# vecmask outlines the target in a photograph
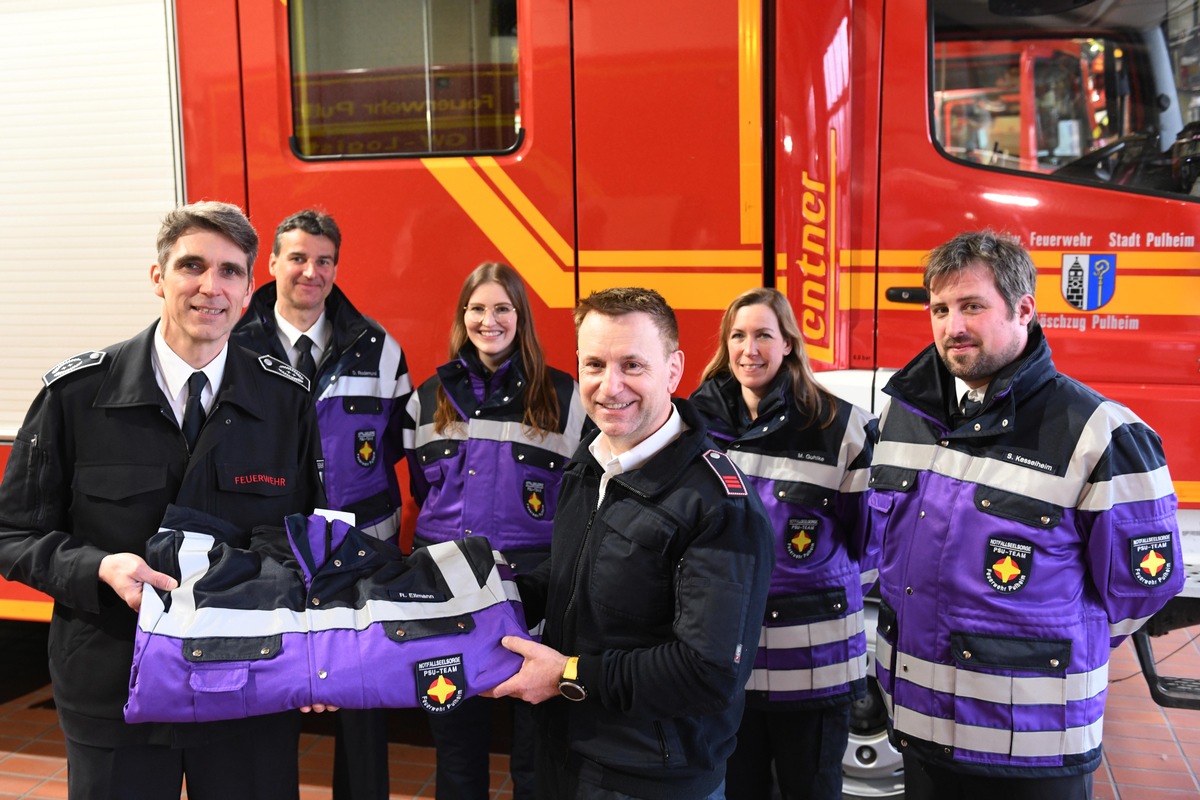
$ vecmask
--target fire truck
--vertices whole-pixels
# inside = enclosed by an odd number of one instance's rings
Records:
[[[1200,255],[1196,247],[1200,215],[1200,0],[654,0],[17,0],[0,7],[0,97],[8,113],[0,145],[5,291],[0,325],[0,436],[12,438],[45,370],[72,353],[131,336],[158,313],[146,283],[157,219],[174,203],[216,198],[245,207],[265,242],[286,214],[314,205],[333,213],[345,233],[338,281],[363,310],[381,322],[405,347],[415,381],[444,361],[455,299],[464,276],[483,260],[506,260],[530,286],[537,326],[551,364],[571,370],[574,338],[570,310],[578,297],[615,284],[658,289],[678,311],[688,368],[680,392],[690,392],[713,349],[721,311],[736,294],[755,285],[777,286],[792,300],[818,377],[840,394],[878,412],[886,379],[930,341],[921,257],[958,231],[990,227],[1021,240],[1039,266],[1038,309],[1059,369],[1132,408],[1162,435],[1181,507],[1189,590],[1150,629],[1194,624],[1200,514]],[[884,797],[900,791],[899,757],[887,745],[876,694],[860,706],[846,765],[848,793]],[[48,619],[45,597],[0,581],[0,617]],[[1196,704],[1200,689],[1156,673],[1149,640],[1142,636],[1149,679],[1160,703]]]

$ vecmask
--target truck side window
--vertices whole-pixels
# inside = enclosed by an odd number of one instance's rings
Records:
[[[292,0],[289,4],[293,127],[292,150],[302,158],[502,153],[517,147],[520,131],[516,0]]]
[[[1032,16],[992,16],[981,3],[933,0],[933,57],[930,102],[934,140],[947,157],[981,166],[1038,174],[1061,180],[1189,196],[1200,173],[1200,33],[1194,21],[1200,17],[1200,0],[1166,4],[1121,3],[1120,14],[1091,14],[1080,11]]]

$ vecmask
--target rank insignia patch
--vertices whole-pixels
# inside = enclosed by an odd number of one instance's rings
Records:
[[[525,480],[523,491],[524,507],[533,519],[543,519],[546,511],[545,504],[545,485],[543,481]]]
[[[60,362],[42,376],[43,383],[48,386],[58,379],[86,367],[95,366],[103,362],[106,353],[102,351],[89,351],[68,358]]]
[[[429,713],[438,714],[449,712],[461,704],[466,695],[466,684],[462,655],[458,654],[419,662],[415,666],[416,689],[418,704]]]
[[[705,453],[705,461],[713,470],[722,482],[727,496],[747,496],[748,492],[741,472],[727,455],[716,450],[710,450]]]
[[[258,358],[259,363],[266,371],[287,379],[302,387],[305,391],[309,391],[311,387],[309,379],[301,372],[290,365],[286,361],[275,358],[269,355],[263,355]]]
[[[988,546],[985,552],[985,577],[989,585],[998,592],[1009,593],[1016,592],[1025,586],[1029,579],[1032,566],[1034,548],[1030,542],[1016,538],[1001,538],[993,537],[988,539]]]
[[[376,431],[372,429],[357,431],[355,437],[355,457],[358,464],[363,467],[370,467],[375,464],[377,451],[376,448]]]
[[[787,529],[785,533],[785,545],[787,554],[795,560],[804,560],[811,556],[815,549],[815,538],[819,522],[816,518],[789,518],[787,522]]]
[[[1135,538],[1130,541],[1130,564],[1133,576],[1142,586],[1156,587],[1166,582],[1173,572],[1173,547],[1171,533],[1163,533],[1143,537]]]

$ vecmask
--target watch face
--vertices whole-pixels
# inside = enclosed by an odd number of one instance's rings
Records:
[[[569,700],[578,702],[586,698],[587,692],[583,686],[574,682],[564,680],[559,683],[558,689],[561,695]]]

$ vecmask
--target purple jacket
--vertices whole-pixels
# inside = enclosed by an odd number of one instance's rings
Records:
[[[330,353],[322,360],[310,391],[314,395],[324,460],[323,479],[329,507],[355,514],[358,527],[378,538],[397,542],[402,500],[394,467],[403,455],[404,408],[412,389],[405,356],[399,344],[375,321],[359,312],[336,285],[327,299],[325,310],[333,332]],[[249,308],[235,327],[232,338],[237,343],[288,364],[275,320],[276,285],[273,281],[255,291]]]
[[[1175,496],[1158,435],[1129,410],[1056,371],[1041,329],[1034,329],[1025,355],[993,378],[978,416],[955,424],[949,410],[954,383],[931,346],[891,380],[885,391],[894,398],[883,417],[871,473],[873,523],[882,535],[877,673],[890,712],[894,744],[906,753],[955,771],[1021,777],[1048,777],[1091,772],[1099,763],[1109,652],[1183,587]]]
[[[148,542],[147,563],[179,580],[179,587],[171,592],[146,592],[140,611],[125,716],[127,721],[188,722],[238,718],[319,704],[349,708],[420,707],[437,714],[453,711],[463,700],[497,685],[518,671],[522,659],[497,644],[503,635],[527,637],[516,589],[509,571],[482,537],[421,549],[405,559],[396,547],[337,520],[292,514],[276,535],[257,529],[249,550],[237,547],[246,537],[222,521],[189,509],[170,507],[159,533]]]
[[[828,426],[807,422],[802,411],[791,402],[784,370],[774,389],[760,402],[758,418],[752,422],[746,416],[739,383],[728,374],[705,382],[690,398],[709,423],[709,433],[747,477],[761,499],[774,531],[775,562],[754,670],[747,685],[747,705],[777,708],[819,707],[848,702],[866,694],[866,639],[864,629],[863,594],[877,579],[877,545],[868,538],[867,480],[875,434],[875,418],[857,407],[837,399],[834,419]]]
[[[574,379],[561,371],[550,369],[559,405],[559,427],[544,437],[533,434],[523,423],[526,382],[519,356],[515,356],[492,374],[486,374],[472,351],[438,369],[437,375],[424,382],[408,401],[407,413],[417,428],[405,432],[405,446],[409,460],[413,494],[421,508],[415,526],[415,544],[422,545],[482,535],[507,556],[518,572],[527,572],[548,552],[563,470],[579,442],[585,418]],[[462,421],[437,432],[434,421],[439,385],[444,390]]]

